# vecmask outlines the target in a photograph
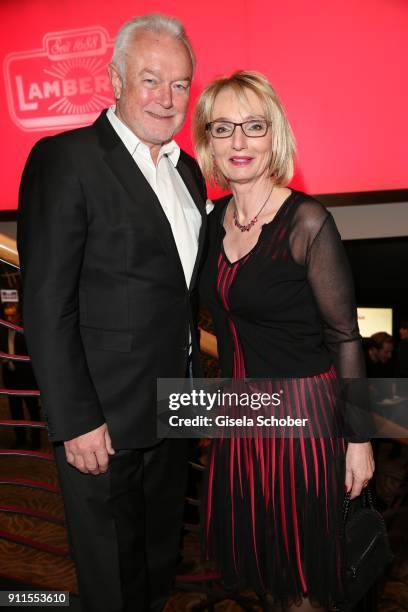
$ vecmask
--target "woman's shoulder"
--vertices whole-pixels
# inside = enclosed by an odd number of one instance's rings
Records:
[[[315,198],[299,190],[292,189],[295,205],[293,218],[294,224],[301,225],[303,229],[310,231],[311,233],[315,233],[318,231],[331,215],[324,205]]]
[[[292,188],[293,195],[297,205],[297,209],[304,215],[311,214],[323,216],[327,216],[328,212],[325,206],[317,199],[313,196],[301,191]]]

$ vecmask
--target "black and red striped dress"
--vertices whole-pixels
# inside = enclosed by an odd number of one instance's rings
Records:
[[[239,261],[229,262],[223,248],[223,220],[230,196],[217,201],[209,219],[209,245],[201,279],[201,295],[213,317],[217,337],[222,376],[236,379],[281,379],[286,386],[286,401],[282,410],[294,416],[311,417],[315,429],[298,438],[270,436],[213,440],[210,449],[204,512],[206,552],[208,557],[215,559],[228,587],[239,589],[250,587],[260,593],[269,593],[285,604],[298,601],[305,595],[324,606],[343,599],[341,533],[341,511],[344,494],[344,470],[345,444],[335,400],[339,376],[352,378],[364,375],[364,365],[356,313],[352,280],[342,244],[332,217],[318,202],[298,191],[293,190],[272,221],[263,225],[257,245]]]

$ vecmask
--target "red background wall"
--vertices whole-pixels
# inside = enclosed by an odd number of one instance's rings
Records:
[[[33,143],[42,136],[66,129],[61,122],[65,115],[72,118],[82,109],[84,115],[93,116],[86,104],[95,99],[89,77],[92,70],[103,76],[111,51],[109,47],[95,60],[93,50],[82,47],[79,51],[80,61],[70,56],[65,60],[51,54],[65,49],[64,44],[83,43],[86,33],[55,37],[52,33],[101,25],[112,39],[122,23],[134,15],[151,11],[159,11],[182,18],[195,48],[198,64],[192,94],[192,101],[212,77],[242,68],[259,70],[267,74],[283,101],[298,141],[298,168],[292,185],[312,193],[328,193],[406,188],[408,128],[407,114],[408,82],[406,70],[408,54],[408,2],[404,0],[284,0],[223,0],[189,0],[123,0],[109,3],[95,0],[17,0],[2,0],[0,7],[0,56],[3,66],[1,81],[0,109],[2,144],[0,151],[1,182],[0,209],[12,209],[16,207],[19,178],[27,155]],[[69,78],[73,73],[84,78],[82,95],[73,95],[68,90],[65,110],[61,92],[51,92],[48,99],[40,99],[33,83]],[[57,117],[59,124],[51,129],[21,127],[25,117],[40,118],[40,125],[47,116]],[[190,125],[188,121],[177,139],[182,146],[191,152]],[[109,95],[102,91],[104,98],[96,100],[100,107],[106,106]],[[35,112],[21,107],[35,102],[39,104]],[[17,99],[16,76],[23,91]],[[94,44],[91,31],[90,46]]]

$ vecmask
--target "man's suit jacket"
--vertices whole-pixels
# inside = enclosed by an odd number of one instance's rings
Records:
[[[183,270],[170,225],[155,194],[108,120],[104,111],[93,125],[40,140],[33,149],[28,159],[21,182],[18,229],[18,243],[24,290],[23,317],[28,347],[47,416],[50,436],[54,441],[70,439],[93,429],[107,422],[114,448],[133,448],[149,446],[156,441],[156,377],[184,377],[189,349],[189,325],[194,330],[197,275],[204,242],[205,224],[205,185],[197,163],[182,151],[177,168],[202,216],[197,259],[190,286],[186,286]],[[198,363],[198,339],[193,333],[193,362]]]

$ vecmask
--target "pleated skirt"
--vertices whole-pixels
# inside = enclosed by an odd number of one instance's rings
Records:
[[[278,383],[277,387],[285,385],[286,401],[276,412],[277,417],[290,414],[294,417],[307,418],[310,425],[302,434],[278,433],[263,437],[255,432],[252,437],[219,438],[212,440],[209,450],[207,475],[205,482],[203,512],[205,557],[216,562],[226,586],[234,590],[251,589],[259,593],[270,593],[276,601],[286,605],[299,602],[304,597],[323,606],[329,606],[343,600],[342,510],[344,497],[345,461],[345,445],[342,426],[343,417],[338,408],[339,388],[334,369],[317,376]]]

